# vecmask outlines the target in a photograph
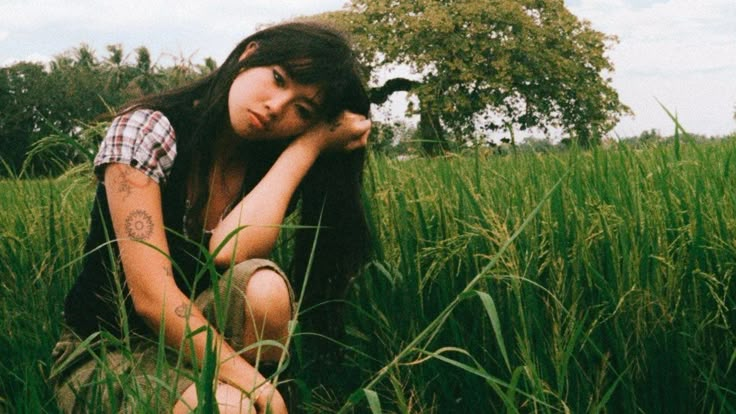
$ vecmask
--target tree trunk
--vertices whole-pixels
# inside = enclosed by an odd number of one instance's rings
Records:
[[[418,127],[421,141],[421,147],[427,155],[438,155],[449,148],[440,120],[439,114],[433,110],[430,104],[424,103],[420,100],[419,105],[420,119]],[[387,81],[380,87],[373,88],[369,91],[371,103],[379,105],[384,103],[392,93],[403,91],[410,91],[422,85],[422,83],[404,78],[394,78]]]
[[[439,155],[449,149],[441,123],[438,114],[433,110],[431,105],[426,103],[420,106],[420,120],[418,126],[422,147],[426,155],[434,156]]]

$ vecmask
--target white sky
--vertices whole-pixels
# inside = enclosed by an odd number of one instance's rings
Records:
[[[609,54],[615,65],[613,80],[622,100],[634,110],[637,116],[624,118],[614,131],[618,136],[631,136],[653,128],[670,135],[674,126],[657,102],[656,98],[678,115],[687,131],[709,135],[723,135],[736,131],[736,122],[733,118],[736,104],[736,0],[564,0],[573,13],[592,22],[594,28],[618,36],[620,41]],[[258,26],[301,15],[308,15],[341,8],[345,0],[212,0],[207,2],[191,0],[167,1],[161,0],[0,0],[0,66],[19,60],[46,60],[84,42],[95,48],[98,57],[105,57],[107,44],[121,43],[127,53],[143,44],[165,65],[172,55],[189,58],[197,64],[210,55],[221,63],[234,45]]]

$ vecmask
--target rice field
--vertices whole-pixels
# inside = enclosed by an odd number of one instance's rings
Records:
[[[395,160],[373,156],[365,177],[369,221],[375,236],[374,258],[353,285],[348,298],[347,335],[343,342],[346,363],[329,377],[314,378],[313,369],[320,357],[294,337],[289,371],[282,377],[296,389],[305,412],[396,412],[400,413],[467,412],[708,412],[736,412],[736,137],[696,144],[684,140],[635,150],[625,145],[545,154],[520,153],[498,156],[479,151],[438,159]],[[88,174],[78,172],[53,180],[6,180],[0,182],[0,412],[56,412],[46,381],[51,350],[58,334],[62,300],[78,269],[94,184]],[[283,246],[275,256],[285,257]]]

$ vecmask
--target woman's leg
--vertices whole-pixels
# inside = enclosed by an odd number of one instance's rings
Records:
[[[271,262],[263,260],[250,260],[233,267],[230,280],[223,278],[220,284],[220,297],[229,296],[229,303],[225,306],[227,314],[227,326],[220,330],[228,338],[231,345],[237,350],[247,348],[263,340],[273,340],[285,345],[288,333],[288,324],[293,316],[293,294],[286,278],[281,270]],[[250,403],[246,396],[236,388],[222,383],[217,385],[216,398],[221,413],[248,413]],[[278,361],[282,353],[282,347],[264,345],[251,348],[242,354],[253,366],[258,366],[265,361]],[[173,408],[173,413],[186,413],[197,405],[196,387],[193,383],[182,393],[182,397]],[[216,307],[212,302],[213,297],[212,292],[205,292],[196,302],[212,322]],[[228,289],[231,295],[225,294]]]
[[[292,317],[292,303],[288,287],[282,276],[274,270],[267,268],[261,268],[253,274],[246,288],[246,314],[243,341],[243,345],[247,347],[263,340],[274,340],[285,345],[288,333],[288,324]],[[252,364],[256,364],[261,361],[278,361],[282,353],[283,348],[275,346],[258,346],[245,352],[244,357]]]

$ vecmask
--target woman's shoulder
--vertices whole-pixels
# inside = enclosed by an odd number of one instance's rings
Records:
[[[144,128],[144,130],[151,130],[155,128],[159,128],[173,135],[174,132],[173,128],[169,120],[164,113],[158,110],[147,108],[133,108],[135,109],[126,110],[113,119],[112,126],[121,126],[137,128]]]
[[[152,141],[169,146],[175,146],[176,135],[172,124],[163,112],[157,110],[146,108],[136,108],[126,111],[114,118],[107,132],[107,136],[116,139],[131,141],[136,141],[141,140]]]
[[[161,184],[168,176],[177,152],[175,132],[167,117],[161,111],[145,108],[136,108],[126,111],[114,118],[101,145],[94,162],[96,172],[101,176],[104,165],[111,163],[126,163],[139,169]]]

